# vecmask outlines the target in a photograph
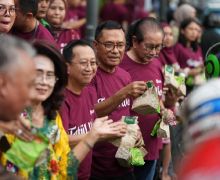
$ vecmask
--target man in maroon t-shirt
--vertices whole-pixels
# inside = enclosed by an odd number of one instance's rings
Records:
[[[80,40],[76,40],[70,42],[64,49],[63,54],[67,63],[68,73],[68,82],[67,86],[65,90],[65,98],[60,110],[60,114],[62,118],[63,125],[65,129],[69,135],[69,139],[70,145],[75,145],[84,138],[90,130],[93,122],[95,119],[95,113],[94,106],[97,101],[97,96],[94,88],[87,86],[91,81],[95,74],[97,69],[96,57],[94,52],[92,48],[86,41]],[[92,151],[90,151],[80,165],[78,173],[78,180],[88,180],[90,176],[91,167],[92,159]],[[121,123],[115,123],[116,126],[122,128],[125,126]],[[115,133],[112,137],[117,137]]]
[[[137,97],[145,91],[146,87],[144,82],[140,81],[131,83],[131,78],[129,74],[118,66],[122,59],[124,54],[125,46],[125,35],[121,25],[116,22],[112,21],[107,21],[98,25],[97,29],[96,29],[94,45],[98,61],[98,68],[97,73],[91,84],[95,88],[97,92],[98,102],[95,106],[96,115],[100,117],[107,114],[108,114],[111,119],[116,122],[120,120],[122,116],[130,116],[130,97]],[[125,168],[120,166],[115,158],[115,154],[118,148],[110,143],[104,142],[99,142],[94,146],[93,153],[93,157],[91,177],[92,180],[108,180],[124,179],[129,180],[133,180],[134,176],[131,168]]]
[[[159,97],[160,99],[162,95],[162,91],[164,80],[162,70],[162,65],[159,60],[154,57],[158,56],[162,46],[164,35],[163,31],[156,19],[152,18],[146,18],[138,21],[132,25],[134,29],[129,38],[132,41],[127,43],[131,45],[129,50],[126,54],[120,66],[121,67],[130,73],[133,81],[147,81],[152,80],[154,83]],[[139,123],[144,140],[145,145],[148,152],[145,158],[145,166],[135,167],[134,172],[137,180],[152,180],[155,172],[156,162],[159,156],[159,151],[162,146],[161,142],[161,138],[153,137],[150,135],[155,124],[160,118],[159,114],[145,115],[141,115],[131,111],[132,115],[138,116]],[[170,117],[174,118],[172,111],[168,110],[167,111]],[[165,109],[161,99],[161,110]]]
[[[39,39],[44,40],[49,42],[53,45],[57,47],[56,43],[53,37],[49,31],[36,19],[37,12],[38,6],[38,1],[36,0],[31,0],[33,1],[27,0],[15,0],[15,4],[18,9],[16,12],[16,17],[14,25],[11,31],[11,35],[12,34],[28,41],[32,41],[35,39]]]

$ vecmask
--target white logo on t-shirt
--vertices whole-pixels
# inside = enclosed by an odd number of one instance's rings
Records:
[[[68,129],[69,134],[72,135],[78,135],[85,134],[89,132],[92,126],[92,122],[89,122],[85,123],[77,127],[78,126],[71,127],[73,128]]]

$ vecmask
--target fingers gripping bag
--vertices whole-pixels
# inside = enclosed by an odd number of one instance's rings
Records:
[[[135,144],[137,140],[138,136],[137,135],[139,130],[138,121],[137,122],[138,117],[134,116],[134,117],[127,116],[123,116],[121,120],[127,124],[127,132],[125,136],[121,138],[119,138],[120,140],[118,141],[117,139],[113,144],[119,147],[115,155],[115,157],[118,161],[120,165],[124,167],[128,167],[132,165],[139,165],[143,164],[143,158],[146,154],[147,153],[145,149],[144,151],[144,148],[135,148]],[[142,146],[144,145],[143,138],[142,140]]]

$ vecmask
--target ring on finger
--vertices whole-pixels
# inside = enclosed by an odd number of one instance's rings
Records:
[[[20,135],[24,132],[23,131],[22,129],[18,129],[16,134],[19,136]]]

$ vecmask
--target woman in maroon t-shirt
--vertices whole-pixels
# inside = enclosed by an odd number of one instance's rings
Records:
[[[179,37],[178,42],[174,47],[174,52],[181,68],[185,70],[184,71],[187,77],[186,82],[188,86],[188,90],[192,89],[194,85],[196,85],[200,84],[201,80],[202,80],[201,75],[203,71],[204,64],[202,52],[201,48],[198,41],[201,35],[201,25],[200,23],[197,19],[191,18],[187,19],[186,19],[181,23],[180,28],[180,33]]]
[[[51,0],[49,6],[47,13],[46,19],[51,26],[52,33],[61,51],[62,51],[63,47],[71,40],[78,39],[80,39],[80,36],[78,32],[73,29],[64,29],[62,28],[62,24],[64,20],[66,13],[67,8],[67,4],[65,0]]]
[[[190,18],[183,21],[180,26],[180,33],[179,38],[177,43],[174,47],[174,51],[178,62],[179,62],[181,68],[186,68],[193,69],[198,67],[203,66],[203,58],[201,48],[198,41],[200,37],[201,28],[201,24],[197,20],[193,18]]]

